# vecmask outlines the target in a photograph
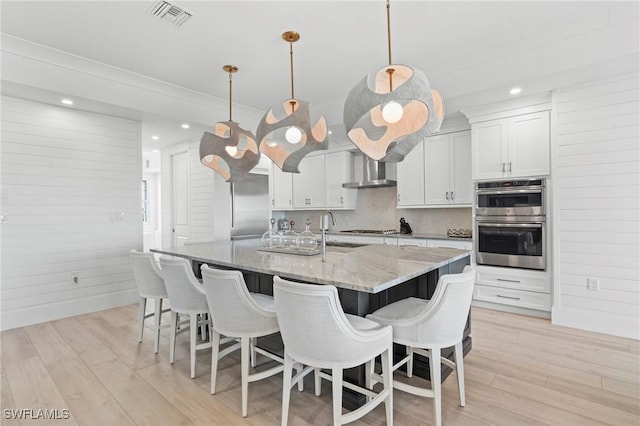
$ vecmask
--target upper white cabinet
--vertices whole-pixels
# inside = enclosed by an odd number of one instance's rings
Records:
[[[510,117],[480,122],[472,124],[472,177],[477,180],[510,177],[544,176],[549,174],[550,127],[549,122],[549,111],[541,111]]]
[[[300,163],[300,173],[293,173],[293,208],[321,208],[325,206],[325,155],[306,156]]]
[[[341,184],[353,181],[353,153],[346,151],[325,154],[325,175],[326,207],[335,209],[344,208],[344,209],[355,208],[357,194],[355,189],[343,188]]]
[[[460,132],[430,137],[426,138],[424,146],[425,182],[425,204],[433,206],[464,205],[470,205],[472,201],[471,160],[471,131]]]
[[[464,131],[428,137],[413,149],[397,167],[397,206],[402,207],[427,207],[470,206],[472,201],[471,162],[471,131]]]
[[[293,207],[292,186],[292,174],[287,172],[283,172],[279,167],[272,163],[270,180],[272,209],[283,210],[291,209]]]
[[[403,161],[397,164],[397,206],[423,206],[425,203],[425,177],[424,142],[421,142],[406,155]]]

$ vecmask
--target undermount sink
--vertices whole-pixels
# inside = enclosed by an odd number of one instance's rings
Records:
[[[332,241],[332,242],[327,241],[326,244],[327,247],[336,247],[355,248],[360,247],[368,245],[369,244],[359,243],[339,242]],[[318,242],[318,246],[322,243]]]

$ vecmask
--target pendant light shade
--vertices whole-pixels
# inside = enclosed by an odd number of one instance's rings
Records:
[[[284,102],[282,109],[278,108],[278,115],[274,114],[274,109],[270,109],[260,121],[256,133],[260,151],[266,155],[281,169],[286,172],[299,173],[299,162],[309,153],[316,150],[326,150],[328,146],[328,127],[324,117],[320,117],[316,122],[312,124],[310,106],[308,102],[296,99],[294,95],[293,62],[293,43],[299,40],[299,34],[292,31],[286,31],[281,37],[290,44],[291,95],[291,99]]]
[[[345,102],[343,117],[348,137],[364,154],[375,160],[389,162],[400,162],[419,143],[428,135],[439,131],[444,115],[444,108],[441,96],[437,91],[432,89],[426,76],[422,71],[406,65],[392,64],[391,58],[390,7],[387,0],[387,17],[389,64],[378,71],[373,79],[366,75],[349,93]]]
[[[258,164],[260,157],[255,137],[252,132],[241,128],[236,122],[232,121],[232,74],[238,71],[238,67],[231,65],[226,65],[222,68],[229,73],[229,121],[216,123],[213,133],[205,131],[200,142],[199,152],[202,164],[212,169],[218,173],[227,181],[235,181],[240,180],[248,174],[250,170]]]

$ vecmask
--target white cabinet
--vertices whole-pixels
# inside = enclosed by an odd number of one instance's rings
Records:
[[[550,139],[549,110],[487,121],[472,124],[472,177],[477,180],[510,177],[544,176],[549,174],[549,159]]]
[[[425,186],[424,147],[424,142],[421,142],[411,151],[405,157],[403,161],[397,164],[397,206],[424,206]]]
[[[271,172],[271,197],[272,209],[279,210],[285,210],[293,208],[292,200],[293,202],[292,193],[292,173],[284,172],[276,165],[272,163]]]
[[[412,246],[423,247],[427,247],[427,241],[426,239],[404,238],[398,238],[398,245],[401,246]]]
[[[353,155],[351,152],[343,151],[327,154],[325,156],[325,175],[326,207],[337,209],[354,209],[356,204],[357,189],[343,188],[341,184],[353,181]]]
[[[325,206],[325,155],[306,156],[301,162],[299,168],[301,173],[293,174],[293,208],[321,208]]]
[[[440,135],[426,138],[424,145],[425,163],[425,204],[433,206],[470,206],[472,202],[471,157],[471,131],[466,131],[444,135]]]
[[[447,240],[443,240],[431,239],[427,241],[427,247],[440,248],[454,248],[462,250],[466,250],[471,251],[472,249],[472,241]]]
[[[524,270],[512,268],[477,266],[476,284],[474,290],[474,300],[496,304],[550,312],[551,306],[551,277],[549,272]]]

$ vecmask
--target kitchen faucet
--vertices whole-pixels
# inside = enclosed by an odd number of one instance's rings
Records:
[[[321,236],[322,258],[322,262],[325,262],[326,258],[326,231],[328,227],[328,220],[325,227],[325,217],[328,219],[328,216],[330,216],[334,227],[336,223],[333,213],[331,211],[327,211],[321,215],[320,223],[321,229]]]

